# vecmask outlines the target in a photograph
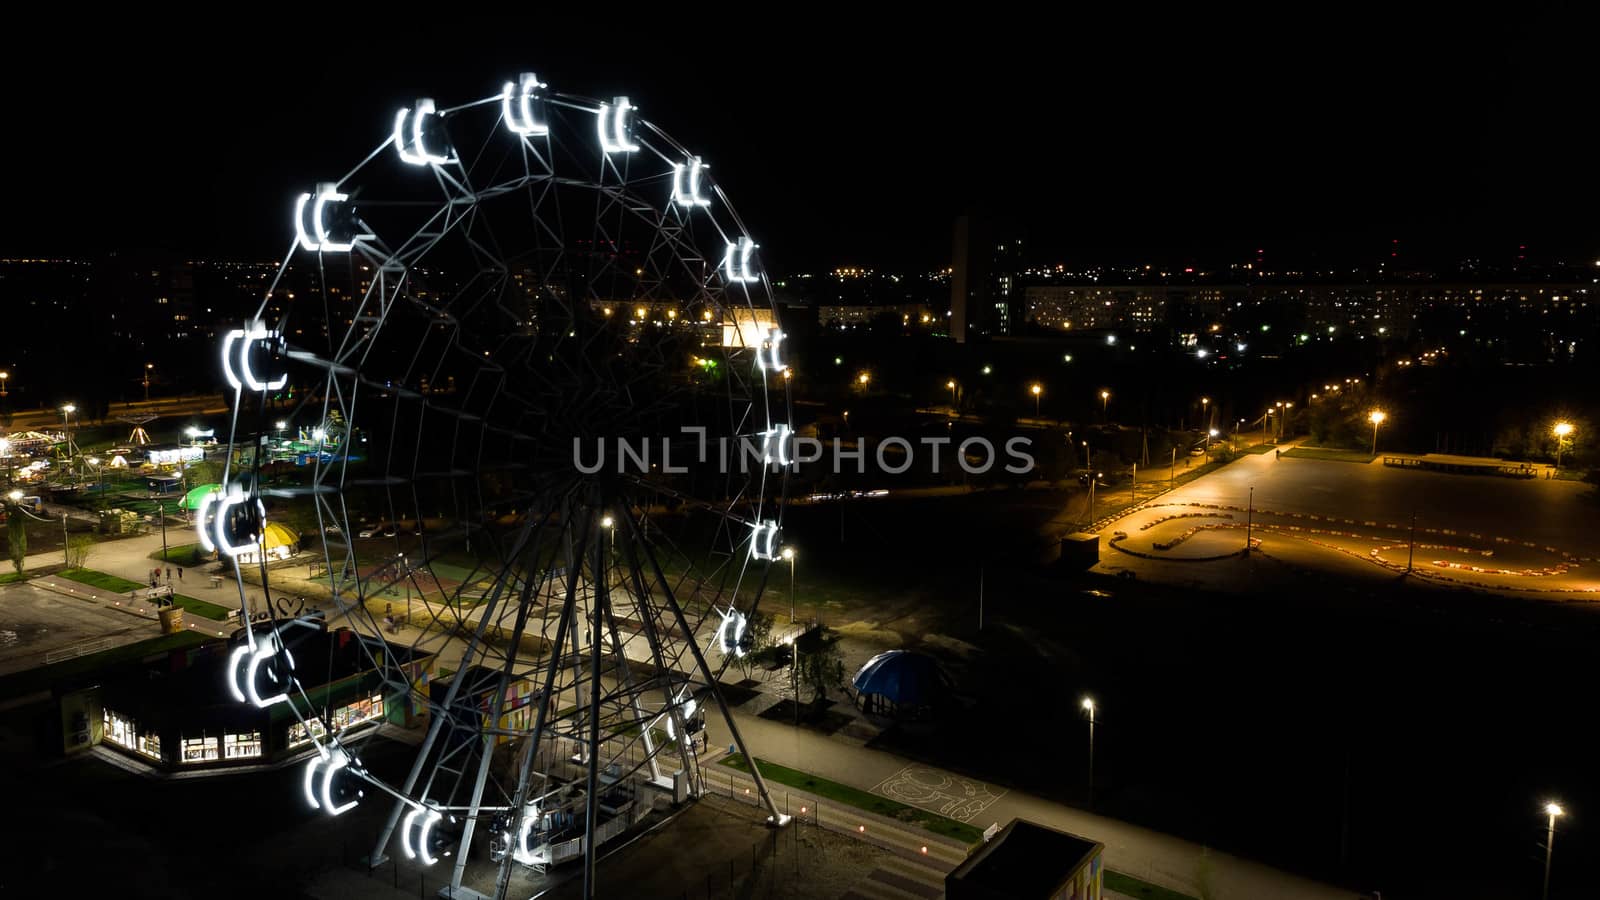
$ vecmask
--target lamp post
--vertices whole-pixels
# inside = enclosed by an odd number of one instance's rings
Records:
[[[1555,822],[1556,818],[1564,814],[1563,808],[1557,802],[1548,802],[1543,809],[1548,817],[1546,855],[1542,896],[1547,900],[1550,878]]]
[[[1376,457],[1376,444],[1379,426],[1386,420],[1386,414],[1380,410],[1373,410],[1369,415],[1369,420],[1373,426],[1372,447],[1371,454]]]
[[[1553,432],[1557,438],[1556,459],[1556,470],[1559,471],[1561,463],[1561,457],[1563,449],[1574,429],[1574,428],[1569,422],[1563,421],[1557,423],[1554,427]]]
[[[147,403],[150,398],[149,392],[150,390],[150,377],[153,364],[147,362],[144,366],[143,381],[144,395],[144,399]]]
[[[787,545],[781,555],[784,559],[789,560],[789,625],[794,625],[795,617],[795,548]]]
[[[1209,462],[1209,450],[1211,441],[1218,436],[1219,432],[1214,428],[1210,428],[1207,433],[1206,440],[1206,457]]]
[[[7,385],[9,378],[9,371],[0,371],[0,400],[5,399],[8,395]]]
[[[61,411],[63,416],[64,428],[66,435],[67,453],[69,460],[73,454],[73,446],[71,434],[70,417],[77,409],[74,404],[69,403],[61,407]]]
[[[1201,400],[1202,404],[1203,418],[1205,422],[1205,427],[1210,428],[1211,423],[1209,405],[1209,397],[1202,397]]]
[[[947,382],[946,387],[951,393],[951,399],[952,409],[956,409],[958,405],[957,393],[958,385],[956,381],[952,379]]]
[[[1100,397],[1102,400],[1102,411],[1103,419],[1107,417],[1108,413],[1108,404],[1110,393],[1109,391],[1103,389],[1100,393]]]
[[[1030,391],[1035,399],[1036,409],[1036,420],[1040,414],[1040,406],[1042,391],[1042,385],[1038,383],[1031,384]]]
[[[1092,809],[1093,803],[1094,775],[1094,736],[1096,705],[1092,698],[1086,696],[1081,699],[1081,708],[1086,712],[1088,719],[1088,738],[1089,742],[1088,769],[1088,808]]]
[[[411,596],[409,578],[409,569],[405,558],[405,554],[402,552],[398,554],[398,559],[400,572],[399,573],[404,585],[406,601],[406,620],[409,624],[411,615]]]

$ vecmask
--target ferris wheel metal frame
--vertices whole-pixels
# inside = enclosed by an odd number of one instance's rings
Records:
[[[458,829],[449,890],[458,897],[476,836],[497,866],[494,895],[505,896],[517,867],[540,873],[577,839],[589,896],[607,828],[628,829],[658,805],[651,790],[698,794],[697,722],[715,705],[740,751],[745,744],[719,687],[779,555],[791,419],[782,330],[758,248],[706,164],[618,96],[610,102],[555,92],[528,73],[481,100],[443,109],[427,98],[397,111],[389,135],[350,172],[300,195],[294,205],[294,239],[254,316],[222,337],[222,369],[235,397],[223,487],[198,510],[199,538],[232,568],[244,607],[247,569],[270,594],[273,574],[264,539],[269,503],[313,506],[333,619],[350,625],[386,696],[428,712],[428,730],[404,780],[391,784],[362,765],[360,749],[372,732],[341,732],[304,689],[316,661],[293,658],[301,627],[325,627],[307,619],[244,620],[228,665],[229,686],[240,703],[287,706],[314,747],[303,774],[306,805],[322,814],[343,815],[371,793],[392,803],[369,860],[384,860],[396,838],[407,858],[433,865]],[[589,473],[563,459],[555,439],[581,440],[607,429],[638,438],[664,423],[680,425],[658,465],[635,472]],[[276,396],[302,386],[297,409],[318,416],[313,448],[294,477],[273,475],[267,425]],[[404,646],[370,608],[398,586],[417,591],[427,620]],[[395,532],[398,560],[362,549],[353,512],[379,499]],[[686,548],[656,521],[661,496],[710,526],[707,548]],[[707,467],[706,438],[712,436],[760,446],[756,470]],[[721,364],[720,383],[698,384],[675,355],[688,345]],[[667,461],[674,447],[703,466],[683,484]],[[460,657],[441,696],[431,668],[459,647]],[[668,304],[670,325],[641,314],[622,321],[633,304]],[[420,553],[413,565],[397,532],[410,512]],[[759,795],[775,826],[787,822],[754,766]],[[362,460],[353,450],[364,427],[387,434]],[[451,554],[476,560],[465,575],[441,576]],[[446,423],[451,442],[425,440],[423,423]],[[593,213],[572,211],[572,198],[594,196]],[[289,289],[296,277],[315,286],[305,297]],[[424,516],[423,502],[449,507],[447,515]],[[630,795],[624,816],[599,818]],[[509,511],[511,526],[491,527],[499,511]],[[572,224],[593,223],[588,236],[571,234]],[[571,816],[582,806],[581,838]]]

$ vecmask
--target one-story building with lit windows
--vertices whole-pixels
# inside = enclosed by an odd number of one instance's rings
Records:
[[[245,639],[241,630],[233,636],[101,674],[96,682],[59,695],[65,750],[69,754],[101,746],[168,773],[253,765],[272,765],[298,757],[325,731],[321,721],[308,715],[309,725],[302,724],[286,702],[260,708],[236,698],[228,682],[229,655]],[[349,734],[387,723],[410,728],[425,722],[427,706],[424,696],[410,695],[384,684],[375,660],[402,666],[408,679],[424,685],[433,679],[434,658],[345,628],[328,629],[319,621],[291,628],[290,647],[296,662],[295,675],[311,705],[322,713],[335,733]]]

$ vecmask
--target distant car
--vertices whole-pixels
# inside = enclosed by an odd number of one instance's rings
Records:
[[[1189,455],[1192,456],[1202,456],[1206,455],[1206,450],[1202,447],[1195,447],[1190,450]]]
[[[359,538],[365,539],[374,537],[376,530],[376,526],[363,526],[358,533]]]
[[[390,526],[383,529],[380,536],[387,538],[395,537],[397,534],[395,527]]]

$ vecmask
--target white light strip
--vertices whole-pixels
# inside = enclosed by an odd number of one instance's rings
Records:
[[[759,277],[752,273],[750,259],[752,253],[759,245],[752,242],[748,236],[741,236],[737,243],[731,242],[727,244],[723,261],[723,272],[728,281],[738,283],[748,283],[758,281]]]
[[[429,846],[432,830],[443,816],[438,810],[417,806],[407,813],[402,823],[401,845],[403,851],[408,859],[418,859],[424,865],[431,866],[439,861],[430,854]],[[415,843],[412,838],[412,828],[419,814],[424,816],[421,826],[417,830]]]
[[[247,699],[240,686],[240,675],[239,666],[244,657],[253,653],[254,647],[254,637],[243,643],[230,652],[225,672],[228,687],[237,702],[246,703]]]
[[[425,117],[436,114],[436,107],[432,98],[423,98],[418,100],[413,108],[399,110],[395,118],[392,134],[392,140],[403,162],[417,167],[448,162],[449,154],[440,155],[431,153],[426,146],[423,132]],[[409,149],[406,138],[408,115],[410,120],[410,138]]]
[[[674,163],[673,200],[677,205],[687,208],[710,206],[710,199],[702,195],[700,191],[702,169],[709,167],[704,165],[700,157],[695,156],[687,163]]]
[[[294,668],[293,657],[282,644],[275,631],[267,640],[257,643],[244,674],[243,688],[250,701],[258,708],[265,708],[288,700],[288,683],[284,685],[283,691],[268,698],[262,698],[256,686],[256,676],[260,664],[274,655],[277,649],[281,649],[290,671]]]
[[[321,798],[324,809],[331,815],[338,816],[358,805],[358,799],[353,799],[342,805],[335,805],[332,796],[332,780],[339,771],[347,768],[349,761],[347,754],[340,748],[335,747],[332,753],[332,759],[324,770],[321,785]],[[361,793],[357,791],[357,798]]]
[[[305,214],[307,205],[313,199],[313,195],[309,193],[302,193],[296,203],[294,218],[295,231],[299,246],[304,250],[314,252],[318,250],[320,245],[307,233]]]
[[[628,112],[633,109],[626,96],[614,98],[613,104],[601,104],[597,113],[597,131],[603,153],[634,152],[639,149],[639,145],[631,141],[628,134]]]
[[[775,551],[777,546],[778,524],[771,519],[752,524],[753,532],[750,547],[751,556],[756,559],[770,561],[777,558]]]
[[[235,329],[226,333],[222,341],[221,350],[221,362],[226,381],[235,391],[242,390],[243,385],[233,368],[231,349],[235,343],[244,337],[246,331]]]
[[[792,462],[788,453],[791,442],[792,432],[787,424],[779,423],[771,429],[762,432],[765,464],[772,465],[788,466]]]
[[[534,73],[525,73],[520,76],[520,86],[512,82],[505,82],[502,93],[502,108],[503,118],[509,130],[521,136],[541,136],[550,133],[548,124],[537,120],[534,110],[535,91],[548,86],[538,81]],[[518,98],[516,108],[511,104],[514,92]]]
[[[347,242],[336,242],[329,239],[325,218],[326,206],[331,203],[342,203],[349,199],[347,195],[339,191],[335,183],[321,183],[313,194],[301,194],[296,203],[295,220],[296,237],[301,248],[315,252],[349,252],[356,244],[373,236],[369,234],[354,234]],[[305,212],[308,202],[312,206],[309,220]]]
[[[716,636],[719,648],[724,655],[732,655],[741,658],[747,654],[741,644],[747,625],[747,618],[735,608],[731,608],[723,614]]]
[[[314,783],[317,771],[326,758],[326,751],[318,746],[318,755],[311,758],[305,769],[303,779],[303,790],[306,801],[313,810],[321,808],[317,798]]]
[[[537,861],[533,849],[528,846],[528,841],[534,826],[539,822],[541,811],[537,803],[530,803],[525,807],[518,833],[516,845],[513,851],[513,858],[518,862],[525,865],[532,865]]]
[[[757,364],[762,371],[781,373],[789,367],[782,361],[781,345],[788,335],[780,329],[774,328],[768,330],[768,337],[765,344],[757,355]]]
[[[253,391],[279,390],[286,385],[288,375],[283,375],[271,382],[261,382],[254,374],[250,362],[250,346],[252,342],[260,340],[271,340],[280,338],[278,331],[267,328],[259,322],[252,322],[243,334],[243,340],[239,355],[240,373],[243,377],[243,383]]]

